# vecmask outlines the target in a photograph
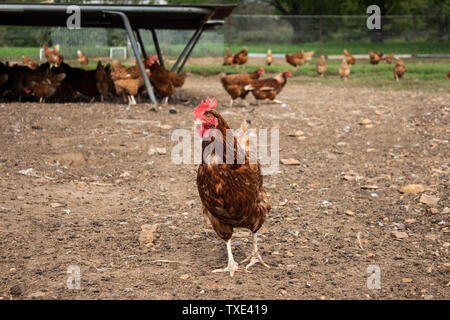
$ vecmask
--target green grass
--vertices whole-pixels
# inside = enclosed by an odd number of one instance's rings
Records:
[[[402,41],[386,41],[382,43],[372,43],[368,41],[356,41],[352,42],[336,41],[330,41],[321,44],[318,42],[310,42],[297,45],[289,44],[253,44],[249,43],[241,44],[231,44],[231,51],[235,53],[241,50],[245,45],[251,53],[266,53],[269,48],[275,53],[293,53],[303,49],[306,51],[314,50],[317,54],[330,55],[343,54],[343,49],[346,49],[353,54],[368,54],[369,50],[387,53],[406,54],[413,54],[413,43]],[[434,42],[418,41],[416,44],[416,52],[419,54],[450,54],[450,42]],[[222,56],[227,45],[223,46],[219,43],[204,42],[200,41],[195,48],[192,54],[193,57],[201,57]],[[15,59],[19,58],[23,55],[31,57],[37,57],[39,53],[39,48],[35,47],[10,47],[0,46],[0,58],[9,59]],[[170,45],[162,44],[162,50],[166,56],[175,57],[181,52],[185,45],[183,44],[176,44]],[[101,51],[104,55],[109,53],[109,48],[105,47],[103,48],[80,48],[88,57],[97,56]],[[147,50],[154,52],[153,46],[146,46]],[[76,55],[74,50],[73,55]]]
[[[351,70],[351,74],[347,82],[340,79],[338,71],[340,66],[341,61],[331,60],[327,61],[327,72],[324,78],[319,78],[315,70],[315,58],[309,65],[303,66],[297,69],[286,64],[280,65],[275,65],[270,67],[264,66],[267,74],[273,74],[282,72],[286,70],[290,70],[293,76],[288,82],[300,84],[316,84],[340,87],[367,87],[388,90],[392,89],[397,90],[450,91],[450,81],[445,78],[446,74],[450,69],[450,59],[428,60],[419,60],[413,59],[405,60],[406,68],[406,73],[403,79],[398,83],[394,80],[393,73],[394,64],[381,63],[376,66],[370,65],[369,63],[358,60]],[[234,66],[214,66],[186,65],[184,71],[205,76],[217,75],[221,72],[229,73],[252,72],[259,67],[248,65],[240,67]]]
[[[351,54],[367,54],[371,50],[384,53],[409,54],[413,53],[413,42],[397,41],[386,41],[382,43],[373,43],[366,41],[351,42],[335,41],[331,41],[320,44],[319,42],[313,42],[296,45],[290,44],[231,44],[230,50],[234,53],[240,51],[244,45],[246,46],[250,53],[266,53],[268,48],[272,49],[272,53],[292,53],[297,52],[301,49],[308,51],[314,50],[318,54],[320,50],[323,55],[339,55],[343,54],[343,49],[347,49]],[[450,42],[434,42],[418,41],[416,44],[416,52],[419,54],[450,54]]]

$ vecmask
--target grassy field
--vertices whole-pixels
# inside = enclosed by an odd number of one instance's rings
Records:
[[[357,42],[350,42],[334,41],[320,44],[319,42],[306,43],[299,45],[287,44],[283,45],[277,44],[268,44],[260,45],[246,44],[246,46],[251,53],[266,53],[268,48],[271,48],[273,53],[293,53],[303,49],[307,51],[313,50],[319,54],[320,48],[323,55],[328,55],[343,54],[343,49],[346,49],[353,54],[367,54],[370,50],[387,53],[408,54],[413,53],[413,42],[395,41],[386,41],[382,43],[375,43],[359,41]],[[450,42],[430,42],[418,41],[416,44],[416,52],[419,54],[450,54]],[[241,44],[231,44],[231,50],[233,53],[241,50],[243,45]]]
[[[361,41],[344,43],[340,41],[334,41],[323,43],[315,42],[305,43],[300,45],[284,44],[231,44],[231,51],[234,53],[240,51],[245,45],[251,53],[266,53],[269,48],[275,53],[293,53],[303,49],[307,51],[313,50],[324,55],[328,55],[343,54],[343,49],[346,49],[353,54],[367,54],[369,50],[387,53],[408,54],[413,54],[413,43],[401,41],[388,41],[381,43],[373,43]],[[419,54],[450,54],[450,42],[432,42],[418,41],[416,44],[416,52]],[[24,55],[30,57],[37,57],[39,53],[39,48],[35,47],[8,47],[2,46],[0,49],[0,58],[17,59]],[[195,57],[222,56],[227,45],[220,45],[217,43],[204,42],[200,41],[191,55]],[[166,56],[176,57],[184,48],[184,44],[170,45],[166,45],[162,44],[162,50]],[[98,55],[100,51],[105,55],[109,54],[109,48],[81,48],[83,52],[89,56]],[[154,52],[153,46],[146,46],[147,51]],[[73,48],[74,55],[77,48]]]
[[[446,91],[450,90],[450,81],[445,77],[450,68],[450,59],[428,60],[421,60],[413,59],[405,60],[406,66],[406,73],[403,79],[398,83],[394,80],[393,73],[394,64],[390,64],[382,63],[376,66],[372,66],[367,62],[358,60],[351,70],[351,74],[347,82],[341,80],[338,72],[341,61],[331,60],[327,61],[327,72],[324,78],[319,78],[315,70],[315,58],[313,62],[308,65],[296,69],[286,64],[281,65],[265,66],[266,73],[270,74],[279,73],[289,69],[294,77],[291,81],[302,84],[306,84],[319,83],[323,85],[353,87],[371,87],[381,89],[410,90],[439,91]],[[258,67],[249,65],[243,67],[231,66],[215,66],[187,65],[184,70],[191,73],[206,76],[215,75],[221,72],[229,73],[242,72],[252,72]]]

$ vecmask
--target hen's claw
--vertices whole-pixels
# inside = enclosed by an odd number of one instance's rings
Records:
[[[224,272],[230,272],[230,276],[233,277],[235,272],[238,271],[240,271],[239,265],[234,261],[229,261],[228,266],[222,269],[216,269],[212,271],[213,273]]]
[[[246,271],[250,273],[252,272],[248,271],[248,268],[259,262],[260,263],[267,268],[270,268],[270,266],[266,264],[263,260],[261,256],[258,252],[253,252],[252,255],[243,260],[241,263],[243,263],[249,260],[251,260],[250,261],[245,268]]]

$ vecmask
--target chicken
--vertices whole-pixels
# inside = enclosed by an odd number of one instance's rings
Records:
[[[350,66],[347,62],[346,59],[344,59],[339,69],[339,73],[340,77],[346,81],[347,81],[348,77],[350,73]]]
[[[394,77],[397,82],[398,82],[400,78],[402,78],[404,74],[406,71],[404,62],[400,59],[396,59],[396,64],[394,68]]]
[[[380,53],[371,51],[369,53],[369,61],[372,65],[376,65],[382,60],[383,54],[384,53]]]
[[[449,71],[446,76],[447,79],[450,79],[450,71]]]
[[[300,51],[299,52],[292,55],[286,54],[285,55],[286,62],[293,66],[297,68],[302,65],[303,65],[305,61],[304,59],[304,55],[303,51],[304,50]]]
[[[264,69],[262,67],[249,74],[248,73],[240,74],[234,74],[226,75],[222,73],[220,76],[221,78],[221,82],[223,87],[231,97],[230,106],[231,108],[235,99],[239,98],[243,101],[246,97],[249,91],[244,88],[252,81],[260,78],[264,73]]]
[[[323,78],[326,71],[327,70],[326,61],[323,55],[318,59],[316,66],[316,72]]]
[[[272,56],[272,52],[271,49],[268,49],[268,50],[266,58],[266,64],[270,66],[273,64],[274,60]]]
[[[81,50],[77,50],[78,60],[81,65],[88,65],[89,63],[89,61],[87,57],[83,54]]]
[[[133,79],[137,78],[142,75],[139,66],[137,65],[132,66],[127,68],[122,65],[117,59],[112,62],[113,70],[111,73],[111,77],[113,81],[120,79]]]
[[[274,99],[281,91],[287,83],[287,78],[291,76],[289,69],[284,72],[279,74],[273,78],[252,81],[249,85],[245,87],[245,89],[251,91],[253,95],[257,100],[259,106],[259,100],[269,99],[277,103],[283,103],[280,101]]]
[[[387,55],[382,59],[384,59],[386,63],[390,64],[395,60],[394,53],[393,53],[389,55]]]
[[[134,96],[138,95],[139,88],[143,86],[144,84],[144,80],[141,74],[140,76],[136,78],[124,79],[119,79],[114,81],[114,83],[117,94],[124,96],[127,95],[128,97],[129,104],[133,105],[137,105]],[[147,76],[150,76],[150,71],[146,69]]]
[[[32,70],[36,70],[37,66],[38,68],[38,63],[37,63],[31,59],[25,56],[22,56],[22,60],[23,64],[24,65],[28,67]]]
[[[303,52],[303,57],[305,61],[305,63],[307,63],[311,61],[313,54],[314,56],[314,51],[306,52],[301,51]]]
[[[42,75],[41,79],[37,81],[33,80],[29,81],[29,89],[32,91],[33,95],[37,97],[41,103],[46,99],[54,95],[61,84],[66,75],[64,73],[54,74],[47,70],[47,72]]]
[[[170,79],[172,83],[172,85],[176,88],[181,88],[184,84],[186,76],[186,74],[185,73],[179,74],[169,71]]]
[[[102,64],[99,60],[97,65],[96,72],[96,86],[101,98],[102,103],[104,101],[104,97],[110,94],[115,94],[115,87],[114,83],[111,78],[111,74],[110,65],[104,66]]]
[[[207,99],[194,109],[194,118],[197,132],[203,140],[202,145],[202,154],[206,153],[205,149],[211,147],[210,144],[214,141],[214,146],[221,146],[204,156],[197,172],[197,185],[200,198],[203,205],[203,212],[209,220],[218,236],[227,242],[228,263],[225,268],[213,270],[213,272],[229,272],[231,277],[240,269],[233,257],[231,246],[231,239],[234,228],[247,228],[252,232],[253,248],[251,255],[241,263],[251,260],[244,269],[249,272],[248,268],[258,262],[266,267],[271,268],[263,260],[258,251],[257,240],[257,232],[263,224],[271,208],[268,196],[263,187],[263,179],[259,162],[251,163],[249,155],[248,145],[243,146],[238,142],[243,140],[242,136],[236,137],[226,133],[230,128],[225,120],[217,111],[213,110],[217,105],[217,101]],[[233,158],[229,158],[228,152],[219,153],[217,149],[233,148],[229,154],[233,154]],[[214,134],[214,138],[209,137]]]
[[[346,49],[344,49],[345,59],[347,63],[347,64],[352,65],[354,65],[356,60],[355,59]]]
[[[227,48],[225,58],[224,56],[224,60],[223,65],[232,65],[233,63],[233,56],[229,48]]]
[[[172,81],[173,77],[170,72],[159,64],[153,60],[146,63],[148,67],[149,65],[151,73],[150,76],[150,81],[153,86],[161,97],[165,98],[163,103],[166,104],[169,97],[175,93],[175,87]],[[154,57],[148,56],[152,59]]]
[[[63,56],[59,53],[60,47],[59,45],[55,45],[53,50],[49,48],[45,45],[41,46],[44,50],[44,54],[47,60],[50,64],[50,65],[54,65],[57,67],[62,64],[64,60]]]
[[[243,50],[242,50],[234,55],[233,58],[233,64],[243,65],[244,64],[248,61],[248,51],[246,47],[244,47]]]
[[[66,77],[61,85],[61,90],[56,94],[66,100],[70,100],[76,98],[88,99],[92,100],[100,94],[97,88],[96,69],[88,71],[80,68],[71,68],[67,63],[63,63],[58,67],[53,67],[52,70],[53,73],[65,73]]]

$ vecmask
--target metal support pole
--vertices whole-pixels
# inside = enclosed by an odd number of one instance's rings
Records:
[[[160,64],[163,68],[164,67],[164,63],[162,54],[160,49],[159,42],[157,36],[157,35],[154,29],[151,29],[151,31],[155,48],[160,62]]]
[[[200,32],[198,34],[191,46],[182,63],[177,71],[177,73],[180,73],[182,70],[185,64],[192,52],[196,44],[200,38],[200,37],[202,34],[204,27],[202,27]]]
[[[196,31],[190,39],[187,44],[183,50],[175,63],[172,68],[171,71],[174,72],[178,65],[181,61],[185,55],[188,50],[190,46],[195,40],[203,28],[203,25],[198,29]]]
[[[123,12],[115,11],[103,11],[104,13],[109,14],[117,15],[121,17],[129,39],[140,70],[146,87],[150,98],[153,104],[157,104],[155,96],[152,87],[148,78],[146,74],[144,65],[140,56],[139,49],[136,40],[134,36],[133,31],[128,18]]]
[[[135,34],[136,33],[138,41],[140,45],[141,49],[141,51],[145,59],[147,58],[147,56],[144,45],[143,41],[141,37],[140,30],[136,29],[134,29]]]

